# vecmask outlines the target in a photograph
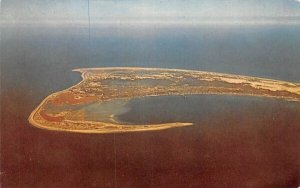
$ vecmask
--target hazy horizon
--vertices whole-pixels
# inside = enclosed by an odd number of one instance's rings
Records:
[[[203,0],[197,1],[193,0],[185,1],[161,1],[157,0],[153,1],[133,1],[129,0],[123,1],[80,0],[74,1],[60,1],[56,0],[43,2],[35,0],[30,0],[25,2],[18,0],[4,1],[1,4],[1,20],[2,24],[54,25],[68,24],[77,25],[87,25],[90,18],[90,24],[96,25],[117,24],[117,25],[136,24],[152,25],[169,24],[197,24],[290,24],[300,24],[300,2],[296,0],[266,0],[262,2],[257,0],[240,1],[236,0]]]
[[[299,168],[300,103],[266,98],[221,95],[142,97],[130,100],[115,117],[121,121],[136,124],[154,124],[166,122],[193,122],[194,126],[158,131],[114,134],[83,134],[44,130],[30,125],[28,118],[31,114],[47,96],[73,86],[82,80],[79,73],[71,71],[78,68],[113,67],[144,67],[195,70],[240,75],[292,82],[296,85],[300,85],[300,2],[293,0],[210,0],[165,1],[127,0],[122,1],[96,0],[1,0],[0,22],[1,38],[1,96],[1,165],[1,187],[170,187],[296,187],[300,185]],[[127,87],[125,83],[114,79],[107,79],[115,89],[113,95],[117,96],[121,88]],[[150,79],[136,80],[137,87],[133,92],[139,93],[144,83],[151,83],[151,87],[161,87]],[[101,115],[102,109],[92,103],[87,109],[94,112],[95,121]],[[103,83],[90,89],[99,91],[99,99],[104,96]],[[186,77],[184,82],[194,87],[192,77]],[[73,115],[67,112],[49,114],[50,116]],[[267,94],[275,91],[271,88],[262,91]],[[165,84],[173,87],[172,82],[161,80]],[[228,87],[232,84],[213,82]],[[251,84],[245,85],[245,89],[251,88]],[[61,103],[57,108],[62,108],[66,105]],[[82,109],[79,102],[76,110]],[[201,83],[205,86],[211,85],[205,82]],[[90,10],[88,15],[88,1]]]

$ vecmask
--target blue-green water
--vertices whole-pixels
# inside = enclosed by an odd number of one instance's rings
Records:
[[[202,26],[189,28],[171,27],[140,27],[130,28],[126,27],[100,28],[91,28],[91,40],[88,42],[87,28],[29,27],[20,27],[14,26],[1,28],[1,52],[2,60],[1,64],[2,74],[5,80],[2,79],[2,88],[17,87],[36,91],[42,89],[46,93],[63,89],[79,81],[81,77],[76,73],[72,73],[71,69],[84,67],[125,66],[175,68],[211,71],[256,76],[277,79],[298,82],[300,81],[300,38],[299,33],[300,27],[296,25],[286,26]]]
[[[227,123],[226,120],[230,121],[234,121],[242,126],[246,124],[254,126],[261,126],[258,124],[263,124],[266,119],[276,119],[276,114],[280,113],[282,115],[290,111],[291,111],[300,116],[300,106],[298,102],[288,102],[283,100],[258,97],[237,96],[221,95],[188,95],[184,96],[165,96],[145,97],[141,97],[130,100],[123,108],[127,110],[115,116],[122,122],[128,122],[136,124],[149,124],[177,122],[189,122],[193,123],[201,129],[201,125],[209,125],[210,122],[214,126],[222,125]]]
[[[151,123],[181,121],[194,122],[194,126],[151,132],[97,135],[56,132],[39,129],[29,125],[27,118],[34,108],[47,96],[54,92],[67,88],[81,80],[80,74],[71,72],[73,68],[112,66],[129,66],[175,68],[222,72],[270,78],[296,82],[300,82],[300,27],[296,25],[224,26],[174,27],[119,27],[91,28],[90,44],[88,38],[88,28],[70,27],[31,27],[15,25],[1,28],[1,170],[4,184],[14,188],[24,184],[30,187],[64,186],[69,187],[89,187],[93,185],[110,188],[116,177],[118,184],[130,187],[146,187],[150,184],[174,187],[181,185],[195,185],[195,187],[294,187],[299,186],[299,121],[300,115],[299,104],[272,99],[224,96],[191,96],[186,98],[178,96],[137,98],[124,105],[128,111],[122,111],[116,116],[124,122],[139,123],[146,122]],[[94,112],[115,111],[112,106],[106,106],[104,110],[95,105],[89,107]]]

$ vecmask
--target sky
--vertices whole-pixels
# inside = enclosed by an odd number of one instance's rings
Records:
[[[89,0],[89,6],[90,22],[94,24],[117,23],[126,23],[130,22],[139,23],[170,23],[174,22],[179,23],[197,23],[213,21],[238,22],[249,22],[249,20],[264,20],[281,21],[277,18],[288,18],[293,21],[300,17],[300,0],[172,0],[124,0],[120,1],[114,0]],[[79,24],[86,23],[88,19],[88,0],[2,0],[1,5],[1,21],[7,23],[30,23],[47,24],[68,23]]]

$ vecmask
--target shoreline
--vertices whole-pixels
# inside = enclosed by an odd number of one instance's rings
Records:
[[[298,102],[300,101],[300,83],[295,83],[278,80],[267,79],[263,78],[229,74],[192,70],[174,69],[154,68],[132,67],[103,67],[101,68],[85,68],[73,69],[72,71],[81,73],[82,80],[76,84],[68,88],[49,95],[37,106],[29,116],[28,121],[35,127],[48,130],[63,131],[85,133],[120,133],[127,132],[150,131],[161,130],[178,127],[189,126],[193,125],[193,123],[186,123],[180,122],[159,124],[147,125],[124,125],[120,122],[116,121],[116,123],[92,122],[85,121],[81,122],[78,121],[74,122],[67,120],[64,122],[73,123],[73,125],[82,124],[88,125],[88,123],[100,126],[99,130],[95,129],[86,130],[84,129],[67,129],[45,125],[35,120],[42,108],[47,102],[63,93],[69,92],[70,89],[80,87],[89,77],[86,75],[91,71],[145,71],[170,72],[174,74],[179,73],[185,73],[191,75],[195,74],[195,77],[200,76],[197,74],[213,76],[212,80],[216,79],[223,82],[231,84],[241,84],[246,83],[255,89],[268,89],[275,92],[282,91],[290,92],[299,97],[283,96],[274,96],[261,93],[262,94],[238,93],[222,91],[217,92],[215,91],[210,91],[200,90],[180,93],[180,91],[173,93],[147,94],[139,96],[126,97],[130,99],[138,97],[178,95],[220,95],[243,96],[248,96],[272,98]],[[105,100],[114,100],[115,98],[109,98]],[[100,72],[98,73],[99,79],[101,80]],[[102,102],[98,98],[97,101]],[[162,79],[167,79],[162,76]],[[206,82],[213,82],[209,80]],[[124,98],[123,96],[118,98]]]

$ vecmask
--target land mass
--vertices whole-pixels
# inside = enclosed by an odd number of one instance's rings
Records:
[[[295,101],[300,102],[300,83],[293,83],[284,81],[238,75],[189,70],[150,68],[124,67],[108,67],[106,68],[95,68],[77,69],[73,70],[81,73],[83,78],[81,82],[65,90],[54,93],[45,98],[41,103],[31,114],[28,121],[34,126],[50,130],[65,131],[85,133],[109,133],[160,130],[164,129],[194,125],[190,122],[173,122],[160,124],[142,125],[138,125],[122,122],[115,118],[117,111],[131,99],[138,97],[173,95],[217,94],[252,96],[275,98],[290,101]]]

